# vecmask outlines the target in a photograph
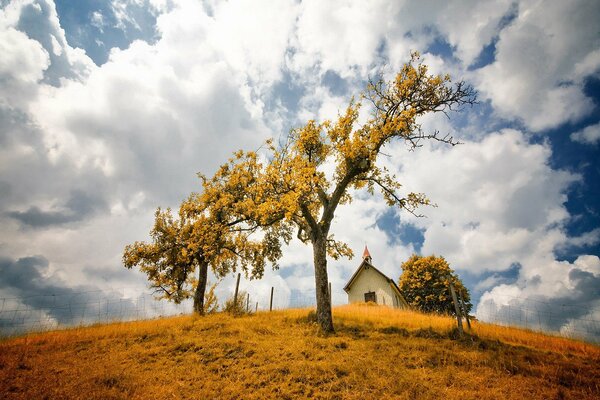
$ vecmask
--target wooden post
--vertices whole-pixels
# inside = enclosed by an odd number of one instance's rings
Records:
[[[236,285],[234,295],[234,313],[237,312],[237,301],[238,295],[239,285],[241,274],[242,273],[238,273]]]
[[[449,283],[451,294],[455,308],[457,323],[458,330],[461,337],[463,336],[463,329],[461,315],[460,308],[457,299],[456,293],[452,282],[450,279],[450,285]]]
[[[255,314],[256,312],[257,314],[258,308],[258,302],[256,302]]]
[[[329,302],[331,306],[332,303],[332,285],[330,281],[329,283],[329,287],[328,285],[329,291]]]
[[[247,301],[246,308],[248,314],[250,312],[249,303],[250,296],[248,292],[247,295]]]
[[[471,325],[467,309],[463,298],[462,291],[460,291],[459,294],[459,298],[461,306],[461,309],[464,315],[465,319],[466,320],[468,329],[471,330]]]
[[[271,290],[270,301],[270,305],[269,310],[272,311],[273,299],[274,287],[272,287]]]

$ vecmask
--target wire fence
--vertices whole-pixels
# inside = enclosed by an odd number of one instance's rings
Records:
[[[139,293],[139,288],[123,288],[106,291],[97,290],[63,294],[45,294],[21,297],[10,297],[0,298],[0,336],[12,336],[30,332],[44,331],[109,322],[140,320],[191,313],[193,309],[191,300],[176,304],[163,300],[157,300],[154,294],[150,292]],[[502,305],[489,301],[480,302],[475,313],[478,320],[502,325],[517,326],[532,330],[551,333],[573,338],[579,338],[600,344],[600,304],[587,304],[559,303],[537,299],[507,296],[506,302]],[[256,290],[241,287],[242,294],[238,300],[249,312],[312,307],[316,304],[314,289],[309,291],[274,289],[272,300],[270,290]],[[340,304],[341,297],[337,296],[337,303],[334,295],[334,303]],[[226,293],[220,296],[221,300],[232,294]]]
[[[0,297],[0,336],[13,336],[31,332],[46,331],[79,326],[85,326],[100,323],[119,322],[148,319],[193,313],[193,305],[191,300],[187,300],[177,305],[164,299],[158,300],[155,293],[147,292],[131,295],[132,288],[120,288],[107,291],[99,290],[84,291],[66,294],[45,294],[17,297]],[[251,312],[269,310],[270,306],[273,310],[310,307],[316,304],[314,292],[287,291],[275,290],[272,303],[268,293],[254,293],[243,289],[244,294],[237,301]],[[225,301],[221,301],[219,305],[222,308]]]
[[[163,301],[156,301],[152,293],[145,293],[132,297],[123,296],[118,291],[112,290],[108,292],[96,290],[65,294],[47,294],[22,297],[0,298],[0,336],[11,336],[34,331],[44,331],[76,326],[80,326],[117,321],[124,321],[153,318],[191,312],[191,306],[186,303],[177,305]]]
[[[600,344],[600,304],[587,303],[572,303],[557,301],[551,301],[551,299],[525,298],[507,295],[495,294],[494,297],[504,301],[499,305],[495,301],[483,300],[478,304],[476,315],[479,320],[506,326],[516,326],[535,331],[544,332],[571,338],[582,339]]]

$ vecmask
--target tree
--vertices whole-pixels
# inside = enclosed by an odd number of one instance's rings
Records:
[[[426,257],[416,255],[412,255],[407,261],[402,264],[402,274],[399,280],[399,286],[405,298],[410,305],[424,312],[433,312],[456,315],[455,309],[450,291],[450,282],[453,283],[457,295],[461,295],[465,303],[467,313],[471,311],[470,295],[468,290],[450,267],[446,260],[442,257],[437,257],[433,255]]]
[[[210,179],[200,174],[203,190],[201,194],[194,193],[180,205],[178,219],[174,218],[170,209],[156,211],[154,226],[150,233],[152,242],[136,242],[125,247],[123,262],[126,268],[137,266],[147,275],[152,287],[164,298],[178,303],[194,295],[194,311],[200,314],[205,312],[205,297],[209,264],[217,277],[223,277],[231,272],[235,272],[238,264],[250,278],[262,278],[267,260],[277,269],[276,261],[281,257],[281,238],[286,239],[285,228],[278,227],[277,223],[269,218],[251,218],[248,210],[254,209],[248,205],[258,202],[249,196],[261,192],[252,189],[256,177],[255,168],[259,165],[255,153],[238,153],[224,165]],[[252,241],[251,237],[260,227],[263,231],[261,238]],[[198,268],[198,280],[193,276]],[[271,224],[260,224],[261,219]]]
[[[256,218],[277,215],[284,221],[279,227],[295,228],[301,242],[312,244],[316,288],[317,320],[324,332],[334,332],[328,289],[327,257],[353,256],[347,244],[336,241],[330,231],[337,207],[352,200],[351,190],[366,188],[372,195],[376,187],[380,189],[388,204],[415,213],[418,206],[431,204],[426,195],[419,193],[400,194],[401,184],[384,168],[376,164],[384,146],[394,140],[404,141],[411,150],[418,147],[423,139],[435,140],[453,145],[457,143],[450,136],[441,137],[438,132],[424,133],[417,118],[429,113],[446,113],[476,101],[473,88],[461,81],[452,86],[449,76],[429,76],[427,67],[420,61],[419,54],[415,53],[392,82],[385,82],[382,78],[370,83],[362,97],[370,107],[371,117],[363,124],[358,123],[361,102],[351,101],[345,112],[335,122],[327,121],[320,123],[310,120],[305,126],[291,131],[285,143],[277,147],[269,142],[270,160],[263,173],[263,184],[256,187],[271,193],[258,208]]]

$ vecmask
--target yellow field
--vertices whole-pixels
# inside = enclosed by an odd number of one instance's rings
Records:
[[[222,314],[203,317],[185,316],[165,319],[104,325],[31,335],[0,342],[0,399],[180,399],[285,399],[294,398],[359,399],[600,399],[600,348],[590,344],[516,329],[476,323],[470,336],[457,340],[452,319],[374,306],[342,306],[334,309],[336,335],[322,336],[314,323],[309,322],[308,310],[265,312],[237,318]]]

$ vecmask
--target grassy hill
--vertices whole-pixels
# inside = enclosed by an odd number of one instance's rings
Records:
[[[0,399],[70,398],[93,399],[265,399],[313,398],[332,399],[551,399],[600,399],[600,348],[590,344],[516,329],[478,323],[469,336],[457,340],[452,319],[374,306],[342,306],[334,309],[336,335],[321,336],[316,325],[308,317],[308,310],[290,310],[239,317],[217,314],[202,318],[187,316],[129,323],[118,323],[30,335],[0,342]]]

